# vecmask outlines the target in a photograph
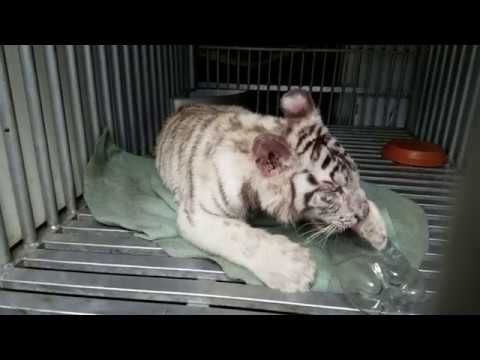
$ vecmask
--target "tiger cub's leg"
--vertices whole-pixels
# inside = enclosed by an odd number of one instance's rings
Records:
[[[387,243],[387,231],[386,226],[378,208],[373,202],[369,200],[368,202],[369,206],[369,212],[367,217],[363,221],[358,224],[354,226],[353,230],[361,237],[367,241],[376,249],[380,251],[386,247]]]
[[[221,256],[238,265],[245,267],[251,271],[270,288],[277,289],[287,292],[307,291],[314,278],[315,272],[315,264],[312,260],[307,249],[291,241],[285,236],[270,234],[264,230],[253,228],[243,221],[212,214],[201,209],[197,209],[194,213],[186,211],[184,204],[180,204],[177,215],[177,222],[181,234],[195,245],[204,250],[213,254]]]

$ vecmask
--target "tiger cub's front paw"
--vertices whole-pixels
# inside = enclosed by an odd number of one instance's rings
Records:
[[[312,258],[309,250],[302,246],[292,242],[287,238],[277,234],[269,239],[269,245],[263,250],[265,251],[263,259],[259,259],[256,268],[256,274],[268,287],[290,293],[295,292],[303,292],[308,291],[314,280],[316,265]]]

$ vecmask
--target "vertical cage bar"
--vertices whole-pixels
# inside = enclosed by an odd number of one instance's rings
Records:
[[[357,87],[359,87],[360,74],[362,63],[364,51],[364,48],[360,48],[358,54],[358,58],[357,67],[355,73],[356,74],[353,85],[352,98],[352,107],[350,119],[350,125],[354,124],[356,110],[357,108],[356,100],[357,102]]]
[[[280,100],[282,75],[283,57],[283,51],[280,51],[279,60],[279,66],[278,83],[276,105],[276,116],[278,116],[280,111]]]
[[[467,71],[463,85],[461,99],[457,114],[457,118],[456,122],[453,136],[449,152],[450,158],[455,162],[457,162],[458,144],[460,135],[460,131],[461,125],[465,122],[462,120],[466,117],[464,115],[468,96],[468,92],[471,85],[472,79],[472,74],[475,62],[477,46],[473,46],[468,66]],[[472,98],[474,105],[479,99]]]
[[[332,109],[333,101],[335,90],[337,78],[337,73],[338,63],[340,55],[339,52],[335,52],[335,61],[334,66],[333,77],[332,81],[331,88],[328,111],[328,115],[327,124],[331,124]]]
[[[57,203],[53,177],[53,173],[48,148],[47,138],[45,130],[45,124],[42,111],[37,77],[36,73],[32,47],[29,45],[20,45],[19,52],[27,103],[30,124],[32,131],[35,149],[35,154],[39,172],[39,176],[46,213],[48,226],[53,231],[58,231],[59,221],[57,211]]]
[[[153,118],[153,127],[154,135],[153,133],[154,143],[157,135],[159,131],[159,121],[160,115],[159,117],[158,95],[157,82],[155,54],[155,46],[150,44],[150,53],[149,51],[150,59],[150,79],[152,91]]]
[[[313,52],[312,55],[312,63],[310,77],[309,91],[312,92],[312,90],[314,83],[315,68],[316,62],[316,57],[317,53],[315,52]]]
[[[409,48],[405,47],[401,55],[399,74],[399,78],[398,89],[396,99],[397,97],[397,103],[394,122],[396,128],[398,125],[398,121],[399,115],[401,108],[402,103],[402,99],[406,97],[405,82],[406,84],[406,75],[408,68],[407,60],[408,60],[410,53]]]
[[[210,86],[210,65],[209,52],[209,48],[206,48],[206,75],[207,79],[206,80],[209,85],[207,86]]]
[[[341,69],[339,69],[339,79],[343,80],[345,75],[345,83],[347,83],[348,85],[347,76],[347,72],[348,68],[347,64],[351,63],[350,62],[350,57],[354,54],[352,51],[348,51],[343,53],[344,55],[341,60]],[[340,100],[335,103],[334,108],[335,106],[335,114],[340,114],[340,123],[342,123],[343,118],[341,117],[343,108],[344,100],[345,85],[344,85],[343,81],[340,83],[339,81],[340,92],[339,99]]]
[[[74,125],[76,130],[76,135],[78,138],[78,142],[81,162],[80,171],[82,179],[87,164],[88,158],[86,143],[83,112],[80,100],[80,89],[78,77],[78,69],[76,60],[75,49],[73,45],[66,45],[66,54],[69,78],[69,82],[71,95],[71,100],[73,112]]]
[[[219,89],[220,85],[220,50],[221,49],[217,48],[216,61],[216,88]]]
[[[427,64],[425,68],[425,77],[423,81],[423,87],[422,94],[420,97],[420,103],[417,109],[417,113],[415,125],[415,130],[414,132],[415,136],[419,136],[422,122],[422,117],[423,109],[428,88],[430,69],[432,65],[434,46],[429,46],[428,51],[428,55]]]
[[[165,94],[165,85],[163,68],[162,63],[162,51],[161,46],[157,45],[155,48],[156,52],[157,81],[158,85],[158,91],[160,103],[160,115],[163,122],[168,115],[168,111],[166,107]]]
[[[237,87],[235,88],[239,89],[240,87],[240,66],[241,54],[240,50],[237,50],[237,83]]]
[[[122,86],[120,65],[118,45],[112,45],[112,52],[113,80],[114,86],[115,102],[116,108],[118,128],[119,132],[120,144],[128,149],[130,149],[126,136],[126,124],[125,117],[124,104],[122,94]]]
[[[94,138],[94,143],[96,143],[100,135],[100,131],[101,127],[98,112],[98,108],[96,95],[95,84],[92,55],[91,48],[89,45],[83,45],[83,52],[85,64],[86,79],[87,89],[87,95],[89,109],[92,121],[92,126]]]
[[[257,90],[256,109],[257,114],[260,110],[260,97],[261,71],[262,51],[259,50],[258,53],[258,69],[257,86]]]
[[[186,86],[185,82],[186,80],[186,73],[187,75],[185,64],[184,48],[180,45],[177,46],[178,50],[178,66],[180,77],[179,83],[180,87],[179,94],[183,96],[183,92]],[[152,53],[152,45],[150,45],[150,53]],[[152,103],[155,104],[155,99],[154,97]],[[153,93],[153,82],[152,84],[152,95]],[[152,56],[150,60],[151,62],[152,58]],[[154,74],[151,71],[152,75]]]
[[[382,67],[382,60],[386,59],[386,53],[388,48],[383,49],[379,48],[378,55],[379,63],[378,61],[379,66],[377,70],[376,78],[373,97],[372,106],[372,117],[373,125],[375,127],[379,108],[378,104],[381,93],[382,87],[382,71],[381,73]],[[368,124],[370,126],[370,120]],[[376,53],[378,52],[374,52],[374,54]]]
[[[148,45],[141,45],[141,67],[142,71],[143,91],[144,97],[143,95],[145,113],[146,149],[147,152],[151,152],[152,148],[153,132],[152,120],[151,97],[151,93],[149,85],[149,68]],[[174,87],[176,86],[174,83]]]
[[[406,121],[408,130],[414,132],[415,128],[415,124],[411,122],[413,122],[415,118],[416,111],[418,103],[419,94],[421,86],[420,78],[419,73],[419,69],[424,60],[426,56],[426,52],[423,47],[416,47],[416,55],[413,67],[412,75],[410,83],[414,85],[411,87],[412,91],[408,97],[408,109]]]
[[[166,47],[162,47],[162,60],[163,69],[164,81],[166,92],[167,112],[169,116],[173,111],[172,96],[170,90],[170,85],[169,87],[171,74],[169,71],[168,50],[168,46],[164,46]]]
[[[181,60],[182,68],[181,66],[182,72],[182,79],[183,79],[182,83],[182,87],[181,91],[184,96],[186,93],[186,91],[189,87],[190,79],[189,71],[188,58],[188,48],[185,46],[180,46],[181,56]]]
[[[175,86],[175,77],[173,63],[174,65],[173,54],[173,47],[174,46],[171,45],[167,46],[168,56],[168,62],[167,62],[169,70],[168,70],[170,82],[170,89],[171,99],[172,101],[175,96],[177,96]]]
[[[133,66],[135,86],[135,101],[137,113],[137,117],[135,122],[135,126],[139,129],[139,154],[144,155],[146,150],[145,117],[145,112],[143,106],[143,98],[146,94],[142,94],[142,88],[141,73],[140,62],[139,45],[134,45],[132,49],[133,53]]]
[[[270,106],[270,91],[271,79],[271,75],[272,55],[272,51],[269,52],[268,72],[267,83],[266,102],[266,114],[269,114]]]
[[[24,241],[30,244],[36,242],[36,235],[34,218],[27,180],[23,155],[21,147],[19,134],[16,116],[13,104],[9,78],[6,65],[6,60],[3,46],[0,46],[0,119],[1,131],[4,138],[9,169],[13,186],[15,200],[23,237]]]
[[[111,100],[110,93],[110,87],[108,79],[106,52],[105,51],[105,45],[98,45],[98,54],[99,58],[101,87],[102,93],[102,98],[105,116],[105,121],[107,126],[109,130],[116,142],[118,142],[118,138],[115,127],[113,121]]]
[[[460,83],[461,75],[462,71],[461,71],[464,64],[465,54],[467,46],[463,44],[460,54],[459,63],[458,61],[459,67],[455,70],[457,71],[452,96],[450,97],[448,115],[447,113],[445,130],[442,142],[442,146],[445,150],[447,146],[448,136],[449,135],[452,122],[452,117],[455,106],[456,101]]]
[[[56,55],[56,51],[54,45],[47,45],[45,48],[46,55],[47,69],[50,91],[52,96],[53,114],[58,142],[59,148],[60,158],[62,162],[61,170],[66,206],[71,215],[76,216],[75,191],[74,186],[72,165],[68,141],[66,123],[64,108],[59,77],[57,60]]]
[[[230,86],[230,49],[228,49],[227,52],[227,76],[226,80],[227,88],[231,87]]]
[[[182,79],[182,84],[181,92],[182,96],[186,96],[187,95],[187,91],[186,91],[189,87],[190,79],[189,81],[189,76],[188,55],[188,49],[186,46],[182,45],[180,47],[181,56],[180,60],[182,65],[181,70]]]
[[[183,85],[182,92],[185,96],[189,93],[190,85],[190,74],[189,59],[188,46],[183,46],[181,47],[182,51],[183,75],[184,81],[182,85]]]
[[[0,207],[0,268],[10,262],[12,258],[10,251],[10,249],[4,221],[1,209]]]
[[[128,143],[129,141],[131,151],[137,153],[139,152],[137,127],[135,121],[135,110],[133,102],[133,85],[131,64],[130,57],[130,49],[128,45],[122,45],[122,51],[124,67],[125,75],[125,90],[126,100],[128,119],[128,132],[129,136],[127,137]]]
[[[181,52],[181,48],[180,44],[175,46],[176,50],[176,61],[177,65],[176,66],[177,82],[178,86],[177,95],[182,95],[184,78],[184,71],[182,70],[181,63],[182,56]]]
[[[421,94],[419,107],[417,109],[417,114],[414,134],[419,137],[423,119],[424,105],[426,97],[428,90],[428,86],[430,82],[430,70],[431,70],[434,51],[435,46],[430,46],[429,49],[427,64],[425,71],[426,74],[424,79],[423,86],[422,94]]]
[[[374,48],[367,49],[368,62],[366,66],[365,75],[365,83],[363,87],[364,89],[362,99],[362,109],[361,114],[359,120],[359,126],[364,126],[366,123],[366,114],[369,96],[370,96],[371,76],[373,64],[374,54]]]
[[[248,52],[248,57],[247,74],[247,87],[249,91],[251,87],[250,83],[251,85],[251,49],[249,49]]]
[[[302,51],[301,56],[301,61],[299,83],[300,81],[299,85],[300,89],[303,85],[304,68],[305,60],[305,52]]]
[[[419,136],[422,140],[424,139],[423,135],[425,131],[426,119],[425,115],[427,114],[429,107],[432,95],[435,72],[436,68],[438,64],[438,56],[439,46],[432,46],[432,55],[431,66],[427,68],[427,79],[425,80],[426,86],[426,90],[422,98],[423,103],[423,107],[419,108],[420,122],[417,126],[418,128],[417,136]]]
[[[190,81],[189,86],[190,90],[192,90],[196,88],[196,83],[195,62],[195,49],[193,45],[189,45],[188,47],[188,51],[189,71],[189,79]]]
[[[293,72],[294,56],[294,52],[290,52],[290,65],[289,69],[288,84],[288,90],[290,90],[292,85]]]
[[[328,52],[324,52],[323,55],[323,59],[321,73],[321,80],[319,93],[318,104],[319,112],[321,109],[322,100],[324,87],[325,74],[326,64]]]
[[[451,84],[455,61],[458,45],[454,45],[452,48],[451,54],[449,55],[450,61],[448,69],[446,83],[445,81],[446,86],[443,92],[441,102],[440,112],[438,118],[438,124],[436,128],[434,139],[434,143],[438,144],[440,140],[440,131],[444,129],[444,120],[446,107],[448,102],[447,99],[447,95],[449,94],[450,84]]]
[[[388,119],[390,103],[391,103],[393,88],[393,80],[396,67],[396,58],[398,49],[391,49],[391,57],[390,61],[389,66],[390,71],[387,80],[385,88],[385,95],[384,106],[382,126],[389,126]]]
[[[431,114],[429,118],[427,118],[428,124],[426,138],[429,142],[433,140],[433,124],[439,125],[437,121],[438,120],[439,100],[441,92],[446,92],[446,87],[442,85],[442,81],[444,77],[445,68],[448,55],[449,46],[447,45],[443,46],[442,61],[440,68],[440,72],[438,76],[438,80],[435,87],[436,91],[433,103]]]
[[[438,76],[438,72],[437,70],[439,65],[440,59],[440,55],[442,48],[441,46],[436,46],[435,51],[435,59],[430,82],[427,100],[423,117],[422,121],[422,125],[420,135],[421,140],[426,140],[427,132],[426,134],[429,117],[432,109],[432,102],[434,95],[438,90],[437,86]]]
[[[465,155],[466,147],[471,137],[471,131],[473,127],[474,117],[478,116],[480,89],[480,73],[477,73],[477,75],[474,87],[473,94],[471,98],[472,100],[467,117],[464,133],[466,135],[460,145],[460,149],[458,157],[457,163],[460,167],[464,167],[465,163]],[[475,52],[478,46],[474,46]]]
[[[179,62],[178,45],[173,45],[173,62],[175,78],[175,93],[177,97],[180,93],[180,89],[181,89],[180,85],[181,81],[181,75],[179,67]]]

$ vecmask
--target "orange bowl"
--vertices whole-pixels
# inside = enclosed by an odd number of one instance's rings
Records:
[[[406,139],[395,139],[385,144],[383,151],[383,156],[385,159],[393,161],[400,164],[423,167],[437,167],[445,165],[448,161],[448,157],[440,146],[432,143],[419,141],[420,140]]]

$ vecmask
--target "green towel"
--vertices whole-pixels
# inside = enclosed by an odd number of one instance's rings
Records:
[[[264,285],[261,281],[249,271],[222,258],[206,253],[179,236],[176,226],[176,206],[173,195],[163,184],[156,171],[153,159],[138,156],[125,152],[113,144],[109,135],[106,131],[98,141],[95,152],[88,165],[85,178],[85,199],[94,217],[98,222],[108,225],[117,226],[134,231],[138,236],[151,241],[172,256],[188,258],[206,258],[218,263],[229,278],[242,280],[249,284]],[[411,201],[393,192],[368,183],[363,182],[362,186],[371,200],[375,202],[381,211],[387,223],[389,238],[405,256],[413,267],[418,268],[427,249],[428,237],[427,221],[423,210]],[[272,220],[265,218],[256,221],[253,226],[264,227],[268,232],[284,234],[294,241],[303,243],[310,248],[317,265],[317,276],[312,288],[314,290],[340,291],[340,287],[333,274],[332,265],[324,248],[316,240],[307,244],[293,227],[275,224]],[[353,235],[348,233],[336,235],[335,241],[351,240]],[[363,251],[373,252],[357,246],[351,248],[352,254],[360,257]]]

